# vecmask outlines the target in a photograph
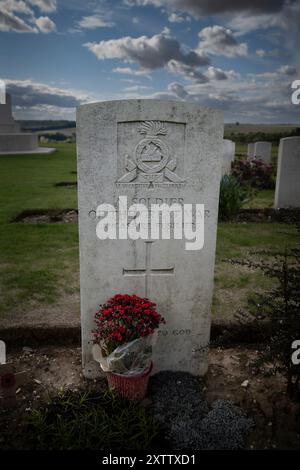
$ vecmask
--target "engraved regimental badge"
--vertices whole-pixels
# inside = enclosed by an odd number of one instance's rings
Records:
[[[117,181],[120,183],[161,183],[165,182],[176,183],[182,183],[183,179],[176,174],[177,160],[166,138],[168,131],[164,125],[159,121],[145,121],[138,127],[138,131],[143,137],[136,146],[131,157],[126,153],[126,173]]]

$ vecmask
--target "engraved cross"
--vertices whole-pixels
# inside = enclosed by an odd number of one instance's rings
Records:
[[[160,268],[153,268],[151,261],[151,250],[153,241],[146,241],[145,243],[146,245],[145,268],[139,268],[127,269],[123,268],[123,276],[141,276],[145,278],[145,297],[148,297],[150,293],[150,289],[151,277],[158,275],[166,276],[174,274],[174,267]]]

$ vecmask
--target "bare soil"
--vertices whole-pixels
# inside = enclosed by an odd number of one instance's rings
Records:
[[[43,223],[78,223],[78,209],[65,209],[61,210],[53,209],[46,210],[34,209],[29,209],[31,210],[26,210],[17,215],[12,221],[13,222],[36,224]]]
[[[285,383],[282,376],[269,376],[266,370],[258,370],[251,367],[251,361],[257,354],[256,350],[242,347],[236,348],[211,348],[210,355],[210,366],[205,381],[204,391],[209,404],[220,398],[230,400],[244,409],[248,416],[252,417],[255,422],[255,426],[248,440],[247,449],[300,449],[300,404],[290,401],[285,393]],[[72,347],[46,347],[35,349],[26,348],[8,354],[8,361],[14,364],[17,372],[28,370],[26,381],[18,390],[16,407],[10,408],[0,407],[0,425],[2,432],[0,438],[0,448],[22,448],[22,428],[26,417],[34,407],[43,403],[50,390],[58,390],[64,387],[75,389],[81,388],[90,383],[83,376],[81,370],[81,353],[80,348]],[[106,386],[104,376],[94,384],[101,389]]]

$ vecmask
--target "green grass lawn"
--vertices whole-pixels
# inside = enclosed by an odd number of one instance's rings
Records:
[[[250,132],[254,133],[258,132],[271,133],[278,133],[291,132],[294,128],[299,128],[299,124],[248,124],[238,123],[240,124],[232,123],[225,123],[225,134],[236,133],[250,133]]]
[[[55,324],[79,322],[79,272],[78,249],[78,228],[76,224],[24,224],[11,222],[19,213],[27,209],[77,208],[77,187],[55,187],[55,184],[64,181],[76,181],[76,157],[74,144],[56,144],[57,152],[51,155],[35,155],[0,157],[0,195],[2,203],[0,210],[0,324],[37,324],[46,323]],[[231,265],[222,261],[227,258],[245,258],[251,250],[275,248],[282,248],[285,244],[290,246],[296,243],[297,235],[295,227],[281,224],[223,224],[219,225],[218,232],[213,313],[215,319],[231,318],[238,306],[243,304],[256,290],[268,287],[268,281],[259,273],[250,271],[243,267]],[[273,200],[273,191],[261,191],[249,206],[254,207],[270,207]]]
[[[14,317],[21,321],[22,316],[30,321],[47,322],[51,319],[55,322],[64,322],[64,316],[70,321],[79,318],[79,285],[78,274],[79,270],[78,251],[78,226],[73,224],[23,224],[10,222],[21,212],[26,209],[77,208],[77,187],[54,187],[56,183],[63,181],[76,181],[76,163],[75,144],[58,144],[56,153],[49,155],[33,155],[0,157],[0,195],[2,203],[0,210],[0,317],[8,319]]]
[[[272,281],[258,270],[253,270],[246,267],[229,263],[227,259],[234,259],[245,260],[247,259],[258,260],[266,257],[256,252],[264,250],[276,251],[280,252],[284,251],[285,247],[291,247],[299,243],[299,235],[294,225],[272,223],[246,224],[231,224],[221,223],[218,227],[218,233],[215,272],[215,285],[213,301],[213,320],[231,320],[238,309],[246,306],[248,301],[254,298],[256,294],[272,287]]]
[[[274,204],[274,202],[275,190],[271,189],[266,189],[268,190],[261,190],[256,193],[255,193],[254,197],[247,202],[243,207],[244,208],[248,208],[252,209],[257,208],[259,209],[264,208],[272,208]]]

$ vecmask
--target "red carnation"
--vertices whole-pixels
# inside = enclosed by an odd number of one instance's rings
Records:
[[[139,297],[135,295],[121,294],[116,294],[98,309],[95,315],[96,328],[94,332],[94,341],[104,347],[108,354],[121,344],[129,342],[140,337],[143,337],[153,333],[155,329],[159,327],[160,323],[165,323],[164,319],[156,310],[156,304],[152,302],[148,299]]]

